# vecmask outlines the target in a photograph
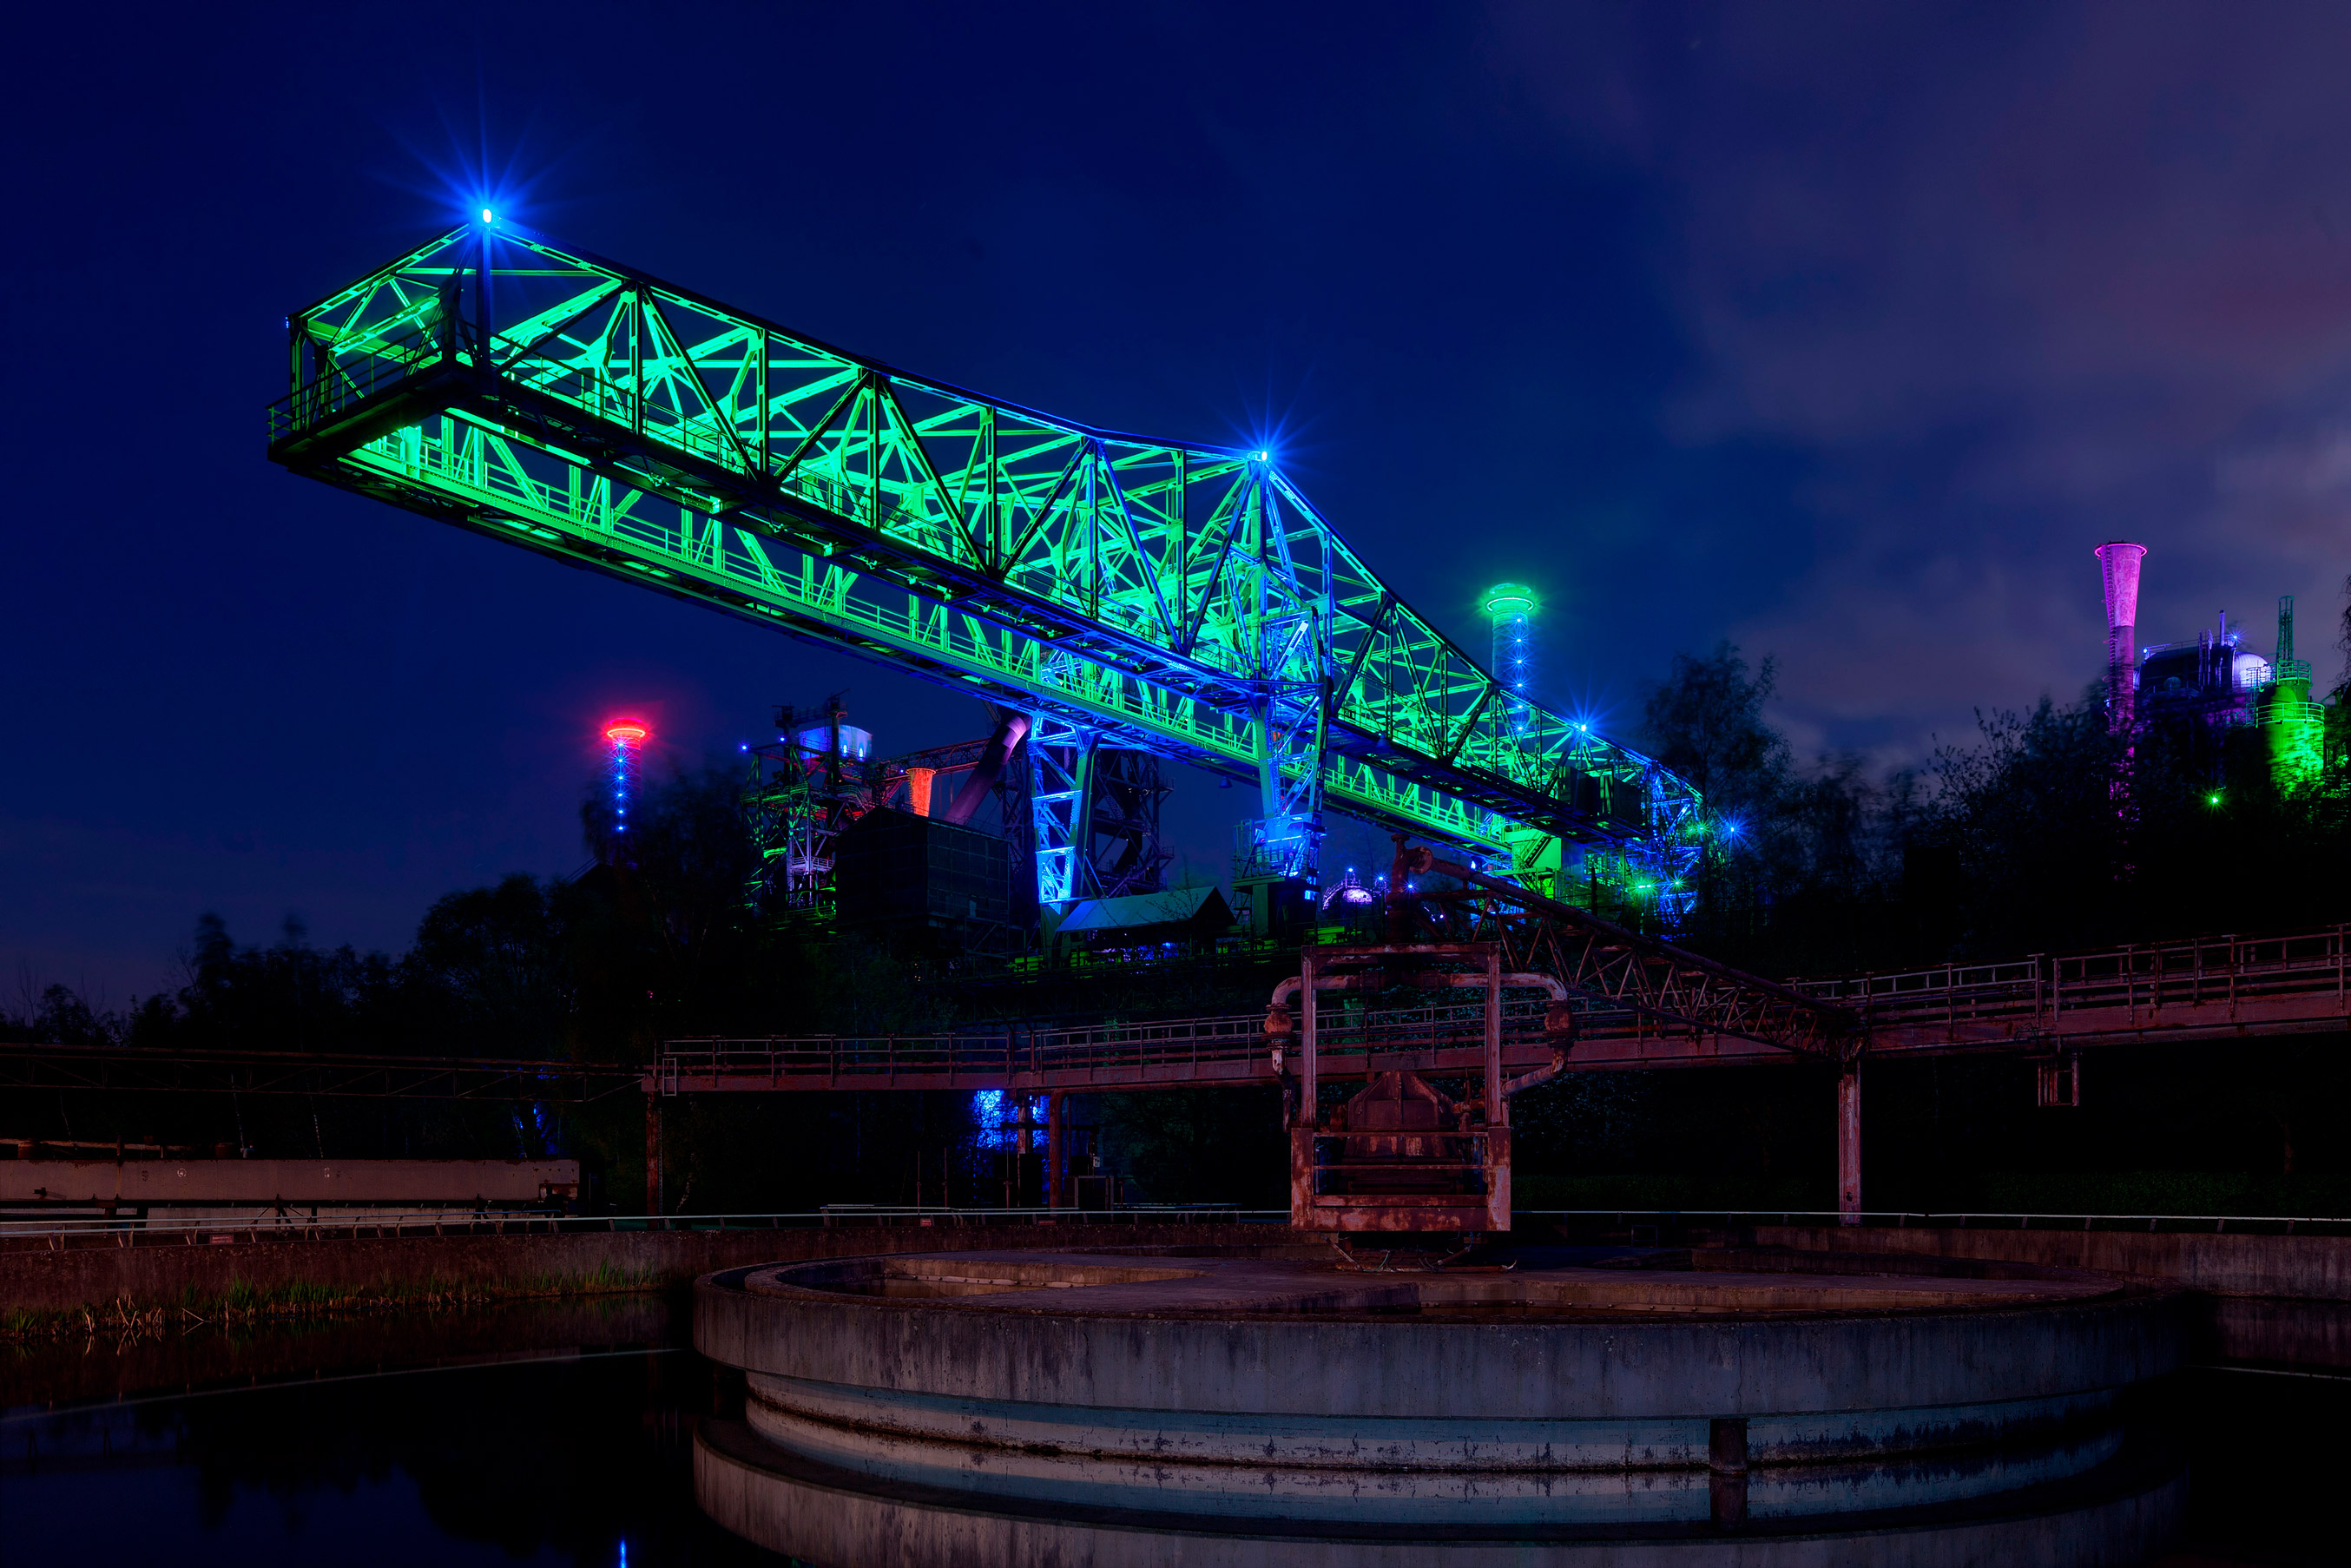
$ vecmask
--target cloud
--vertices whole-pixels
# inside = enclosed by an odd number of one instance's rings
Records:
[[[1722,5],[1582,13],[1553,6],[1499,6],[1490,15],[1489,68],[1541,111],[1574,156],[1617,158],[1649,180],[1666,206],[1656,262],[1699,366],[1660,417],[1687,448],[1771,439],[1810,455],[1813,564],[1733,631],[1756,653],[1779,653],[1789,714],[1820,740],[1905,754],[1967,722],[1969,708],[2071,695],[2096,672],[2100,629],[2092,546],[2118,536],[2150,544],[2146,622],[2154,636],[2188,636],[2221,606],[2252,620],[2283,592],[2317,596],[2331,621],[2351,533],[2351,110],[2338,66],[2351,52],[2351,10],[2331,5],[2204,6],[2132,4],[2020,8]]]

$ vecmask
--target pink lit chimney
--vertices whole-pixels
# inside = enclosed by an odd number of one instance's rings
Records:
[[[2134,720],[2136,686],[2136,616],[2142,559],[2147,550],[2143,545],[2113,540],[2097,547],[2095,553],[2101,561],[2107,626],[2107,711],[2110,731],[2126,734],[2131,727]]]

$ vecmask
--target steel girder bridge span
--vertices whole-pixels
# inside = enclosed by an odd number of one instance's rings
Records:
[[[1501,1067],[1513,1076],[1556,1067],[1567,1071],[1813,1062],[1838,1070],[1840,1207],[1859,1216],[1860,1071],[1868,1061],[1994,1052],[2033,1059],[2043,1104],[2079,1104],[2082,1055],[2091,1048],[2236,1041],[2351,1030],[2351,927],[2283,936],[2213,938],[1906,972],[1792,982],[1754,994],[1737,973],[1572,911],[1549,922],[1486,933],[1505,969],[1543,964],[1583,999],[1574,1045],[1562,1059],[1541,988],[1506,988],[1498,1021]],[[934,1035],[764,1037],[674,1040],[651,1068],[552,1061],[0,1044],[0,1088],[587,1103],[632,1091],[645,1096],[649,1157],[658,1183],[660,1103],[676,1093],[988,1089],[1029,1095],[1282,1082],[1264,1015],[1249,1014],[1052,1030],[977,1030]],[[1365,1010],[1343,1019],[1318,1041],[1322,1077],[1345,1081],[1393,1071],[1468,1078],[1483,1066],[1482,998],[1466,1005]]]
[[[1549,890],[1564,861],[1673,917],[1700,827],[1696,792],[1656,763],[1508,691],[1378,577],[1285,477],[1273,453],[1165,442],[1088,426],[900,371],[485,215],[332,292],[287,318],[287,394],[268,409],[269,456],[295,473],[961,688],[1026,716],[1039,900],[1050,907],[1088,895],[1083,848],[1097,748],[1151,751],[1255,786],[1258,813],[1242,852],[1257,874],[1302,878],[1311,897],[1325,809],[1459,846],[1477,862]]]

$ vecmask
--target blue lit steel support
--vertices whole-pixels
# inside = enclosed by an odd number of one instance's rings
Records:
[[[1289,523],[1264,454],[1251,454],[1244,535],[1263,568],[1247,617],[1254,631],[1255,673],[1260,684],[1249,709],[1249,741],[1257,759],[1259,817],[1247,827],[1252,873],[1302,883],[1302,909],[1319,912],[1319,855],[1324,827],[1322,813],[1330,694],[1337,671],[1331,657],[1332,608],[1327,596],[1279,592],[1276,585],[1296,580],[1290,554]]]
[[[1260,702],[1251,716],[1252,737],[1259,749],[1259,818],[1250,825],[1252,843],[1264,868],[1279,878],[1302,880],[1305,904],[1319,908],[1319,853],[1324,829],[1322,814],[1323,732],[1314,706],[1287,713],[1270,699]]]
[[[1648,831],[1628,848],[1628,858],[1652,893],[1658,917],[1668,929],[1678,925],[1693,906],[1697,893],[1689,883],[1702,850],[1701,821],[1695,806],[1673,788],[1678,781],[1654,766],[1646,772],[1642,782]]]
[[[1060,915],[1071,902],[1092,895],[1089,854],[1095,734],[1045,713],[1037,713],[1026,743],[1030,772],[1030,804],[1038,900],[1041,910]]]

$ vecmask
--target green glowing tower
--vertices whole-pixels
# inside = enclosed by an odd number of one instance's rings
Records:
[[[2294,655],[2294,598],[2289,594],[2279,601],[2277,649],[2271,681],[2257,700],[2258,720],[2267,743],[2273,778],[2282,793],[2304,792],[2318,783],[2322,773],[2325,725],[2324,709],[2310,698],[2311,664]]]

